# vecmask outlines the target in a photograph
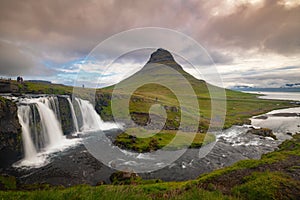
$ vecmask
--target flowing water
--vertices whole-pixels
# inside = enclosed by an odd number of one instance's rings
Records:
[[[101,118],[97,112],[95,110],[93,106],[89,101],[77,98],[75,98],[79,106],[81,114],[83,117],[83,124],[80,130],[83,131],[87,132],[88,131],[107,130],[111,129],[120,128],[117,124],[108,122],[103,122]]]
[[[73,124],[75,128],[76,133],[79,132],[78,120],[77,119],[75,112],[74,107],[70,99],[71,98],[67,98],[71,112],[71,113]]]
[[[15,164],[15,166],[40,167],[48,163],[49,161],[49,155],[55,152],[61,151],[79,142],[80,139],[67,139],[63,134],[61,124],[59,104],[57,97],[51,96],[44,96],[46,97],[28,98],[23,98],[17,99],[18,107],[18,116],[22,129],[22,135],[24,151],[25,154],[23,160]],[[83,120],[82,126],[79,127],[77,118],[74,107],[69,97],[62,97],[67,99],[71,113],[72,121],[74,128],[73,132],[78,134],[79,133],[85,134],[86,132],[98,130],[104,130],[118,128],[117,124],[103,122],[95,110],[90,102],[77,98],[74,99],[78,104]]]
[[[25,160],[29,160],[37,154],[34,144],[31,138],[30,128],[29,114],[31,110],[29,106],[20,106],[18,109],[18,115],[19,121],[21,125],[22,129],[22,135],[24,152],[25,156],[24,158]]]
[[[22,135],[25,152],[25,157],[19,166],[39,167],[24,171],[20,180],[28,183],[41,182],[45,182],[68,185],[84,183],[95,184],[99,181],[103,180],[109,183],[109,175],[115,171],[94,158],[83,144],[93,139],[93,134],[109,147],[113,145],[111,140],[104,137],[115,138],[118,133],[113,131],[121,127],[113,123],[103,122],[95,110],[93,105],[88,101],[77,98],[72,100],[68,98],[74,129],[74,133],[81,135],[80,139],[67,139],[62,134],[58,102],[54,97],[41,97],[37,98],[31,98],[19,99],[18,114],[20,122],[22,126]],[[225,166],[228,166],[240,160],[247,159],[259,159],[262,154],[272,151],[277,148],[282,141],[291,137],[287,132],[295,133],[300,131],[300,117],[297,116],[300,112],[299,108],[289,108],[270,112],[265,114],[266,116],[262,118],[251,117],[252,125],[248,126],[234,126],[217,134],[217,141],[211,151],[204,157],[199,156],[199,149],[188,149],[184,155],[170,165],[153,172],[140,174],[144,178],[159,178],[166,181],[186,180],[195,178],[201,174],[206,173]],[[160,165],[164,166],[164,163],[155,162],[155,157],[147,153],[135,153],[119,149],[123,155],[111,159],[109,163],[111,167],[122,166],[132,169],[138,164],[142,166]],[[268,127],[272,129],[279,140],[246,133],[252,127]],[[56,179],[52,174],[62,174],[67,174]],[[58,156],[48,159],[56,152],[61,152]],[[292,113],[292,116],[282,116],[282,113]],[[104,148],[102,154],[107,154]],[[292,101],[298,101],[294,97]],[[76,110],[74,105],[79,106]],[[209,148],[209,145],[202,147]],[[104,130],[105,134],[104,136],[102,130]]]

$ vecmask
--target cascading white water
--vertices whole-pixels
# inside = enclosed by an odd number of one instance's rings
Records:
[[[72,119],[74,127],[75,127],[75,131],[78,132],[79,132],[78,120],[77,119],[75,112],[74,107],[70,99],[71,98],[67,98],[67,100],[68,100],[71,112]]]
[[[22,135],[24,150],[25,158],[23,159],[27,160],[31,160],[35,158],[37,153],[30,134],[30,124],[29,117],[28,117],[30,113],[30,106],[23,106],[23,105],[18,107],[18,115],[19,121],[21,125],[22,129]]]
[[[18,117],[22,128],[22,136],[25,155],[23,160],[19,164],[22,166],[40,166],[46,163],[46,156],[47,152],[52,152],[62,148],[67,145],[68,147],[70,144],[63,135],[62,129],[60,124],[55,113],[55,108],[58,114],[58,109],[57,101],[55,101],[54,97],[40,97],[38,98],[31,98],[19,99],[18,113]]]
[[[60,114],[59,107],[58,98],[56,97],[52,97],[48,99],[48,103],[49,101],[48,105],[49,105],[48,107],[52,109],[54,112],[59,122],[60,120],[61,122],[60,118]]]
[[[36,167],[41,166],[46,163],[47,155],[53,152],[64,149],[64,148],[77,143],[78,140],[69,140],[64,136],[59,118],[60,118],[60,112],[57,97],[47,96],[48,97],[28,98],[19,98],[18,116],[22,129],[22,134],[25,156],[20,165],[21,166],[27,166]],[[76,132],[83,132],[114,129],[115,128],[120,128],[114,123],[103,122],[91,103],[88,101],[77,98],[74,99],[78,103],[80,114],[82,118],[82,125],[79,129],[78,120],[74,107],[69,97],[65,97],[69,103],[73,124]]]
[[[120,128],[115,123],[103,122],[102,120],[96,111],[93,106],[89,101],[76,98],[75,99],[79,106],[81,113],[83,117],[83,124],[81,128],[79,129],[82,131],[101,130],[107,130],[116,128]]]
[[[62,129],[60,124],[53,111],[48,107],[49,105],[47,106],[43,103],[39,101],[35,103],[37,104],[36,105],[41,119],[42,131],[42,133],[45,139],[46,139],[45,144],[46,142],[47,147],[53,147],[59,145],[62,141],[64,139]]]

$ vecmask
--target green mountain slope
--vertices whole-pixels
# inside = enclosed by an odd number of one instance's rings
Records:
[[[148,62],[140,71],[128,78],[113,86],[99,90],[98,94],[113,93],[113,103],[114,109],[123,114],[124,119],[129,112],[126,112],[128,102],[123,100],[130,97],[129,106],[129,111],[132,119],[139,125],[146,125],[150,122],[149,115],[149,110],[153,105],[158,104],[164,107],[167,111],[167,120],[164,129],[177,129],[180,122],[181,111],[186,111],[186,116],[195,117],[199,111],[200,113],[199,125],[198,132],[204,132],[208,129],[211,117],[212,103],[210,93],[212,91],[219,96],[217,93],[224,94],[225,99],[214,99],[217,114],[226,114],[224,128],[228,128],[234,124],[243,124],[249,122],[248,118],[271,110],[280,108],[291,107],[291,104],[285,101],[267,100],[260,99],[254,94],[249,94],[220,88],[209,84],[203,80],[199,80],[188,73],[177,63],[169,52],[163,49],[159,49],[152,54]],[[99,104],[96,107],[99,112],[104,119],[110,119],[110,104],[106,103],[106,107]],[[193,90],[191,93],[189,86],[183,83],[186,80]],[[130,92],[125,90],[128,88],[137,88]],[[179,102],[180,99],[185,103]]]

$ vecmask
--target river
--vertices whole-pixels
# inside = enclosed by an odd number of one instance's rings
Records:
[[[179,158],[161,169],[151,172],[139,173],[140,176],[146,179],[158,178],[167,181],[180,181],[194,179],[200,175],[232,164],[240,160],[249,159],[259,159],[262,154],[275,150],[281,142],[292,137],[289,135],[300,132],[300,117],[298,116],[300,112],[300,107],[297,108],[283,109],[270,112],[263,115],[265,117],[257,116],[251,118],[251,125],[257,127],[262,127],[271,128],[278,139],[266,138],[260,136],[247,133],[251,126],[247,125],[243,126],[234,126],[217,134],[217,140],[213,147],[209,145],[202,147],[202,150],[196,149],[189,149]],[[81,138],[83,141],[64,150],[52,153],[48,158],[48,162],[44,165],[37,168],[23,167],[14,167],[7,169],[8,172],[15,175],[21,183],[39,183],[44,182],[56,185],[62,185],[69,186],[77,184],[88,184],[95,185],[100,182],[110,183],[109,177],[115,170],[104,164],[95,158],[86,147],[85,142],[91,139],[88,134]],[[152,155],[146,154],[132,154],[131,152],[123,151],[127,155],[127,160],[122,157],[115,157],[109,163],[115,162],[115,165],[120,165],[125,166],[129,169],[134,169],[138,162],[146,167],[154,163]],[[105,135],[113,140],[114,136],[122,131],[114,128],[109,130],[103,131]],[[292,101],[300,101],[300,96],[284,94],[281,99],[286,99],[288,95]],[[280,94],[274,93],[260,98],[279,98]],[[205,148],[209,149],[209,153],[205,156],[201,156],[201,152],[205,152]],[[107,144],[112,143],[108,139]],[[165,163],[157,163],[162,165]]]

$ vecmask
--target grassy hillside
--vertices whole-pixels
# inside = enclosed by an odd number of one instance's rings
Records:
[[[224,128],[228,128],[233,125],[248,124],[250,117],[276,109],[290,107],[292,106],[289,102],[277,100],[265,100],[257,98],[257,95],[244,93],[220,88],[212,85],[202,80],[197,79],[188,73],[175,61],[170,53],[164,50],[158,50],[152,54],[150,59],[146,65],[138,72],[114,86],[102,89],[97,91],[97,100],[96,109],[104,120],[111,120],[116,118],[130,128],[118,137],[115,142],[119,147],[142,152],[153,149],[162,148],[163,144],[167,144],[176,132],[170,130],[180,130],[188,133],[191,132],[206,133],[211,124],[211,119],[224,119]],[[144,138],[134,138],[142,132],[137,129],[132,129],[133,124],[128,120],[130,119],[140,126],[147,126],[147,129],[154,130],[164,129],[155,136]],[[194,147],[203,145],[199,143],[190,145]],[[114,115],[110,110],[115,109]]]
[[[149,120],[149,110],[153,105],[158,104],[166,110],[167,114],[165,129],[177,129],[179,125],[182,121],[180,121],[181,117],[186,118],[187,124],[192,123],[199,123],[198,132],[206,132],[212,117],[225,114],[225,123],[224,128],[228,128],[234,124],[241,124],[248,123],[251,116],[261,114],[271,110],[293,106],[288,101],[265,100],[257,98],[257,95],[244,93],[220,88],[212,85],[202,80],[198,80],[191,75],[184,71],[182,67],[176,62],[168,51],[160,49],[151,55],[151,57],[147,64],[138,72],[130,77],[113,86],[99,90],[98,93],[107,93],[109,97],[112,92],[114,93],[113,99],[114,103],[113,105],[120,115],[126,118],[128,107],[124,97],[130,98],[129,105],[129,110],[132,120],[141,125],[146,125]],[[97,104],[98,108],[104,119],[110,115],[110,103],[104,106]],[[214,116],[212,116],[212,96],[215,108]],[[127,92],[128,88],[134,88],[131,95]],[[194,119],[200,111],[200,119]]]
[[[34,82],[26,81],[26,80],[22,83],[18,83],[17,81],[11,80],[0,80],[0,93],[4,93],[25,94],[71,94],[73,90],[73,87],[60,84],[56,84],[44,82]]]
[[[152,181],[145,181],[133,179],[127,182],[130,185],[110,185],[90,186],[82,185],[68,188],[58,187],[49,187],[45,186],[41,189],[33,189],[40,186],[31,186],[32,191],[16,190],[17,186],[14,178],[10,177],[1,177],[0,180],[1,185],[6,187],[7,191],[0,191],[0,198],[5,199],[95,199],[99,198],[104,199],[297,199],[300,195],[300,135],[295,135],[293,139],[284,142],[277,151],[263,155],[260,160],[246,160],[238,162],[232,166],[221,169],[207,174],[201,175],[198,179],[184,182],[161,182],[155,183]],[[24,186],[18,186],[20,187],[27,188]]]

